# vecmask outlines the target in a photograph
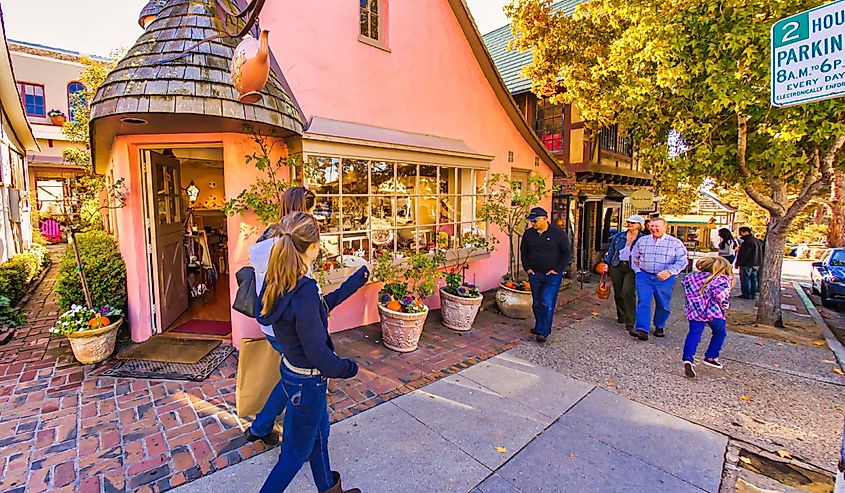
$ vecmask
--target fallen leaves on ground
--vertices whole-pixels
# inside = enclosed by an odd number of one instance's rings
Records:
[[[776,453],[782,458],[787,459],[791,459],[793,458],[791,454],[787,451],[783,450],[777,450]]]
[[[594,317],[598,317],[599,315],[599,313],[594,311],[590,313]]]
[[[823,347],[825,344],[825,342],[821,341],[813,341],[813,345],[820,347]]]
[[[574,459],[574,455],[575,454],[571,453],[568,455],[569,459]]]
[[[837,364],[837,362],[832,360],[821,360],[822,363],[829,364]]]
[[[842,376],[845,376],[845,372],[839,368],[833,368],[832,370],[833,372],[838,374]]]
[[[609,381],[606,381],[606,386],[609,388],[613,388],[615,387],[615,383],[611,380],[607,380]]]
[[[507,449],[506,448],[501,446],[497,446],[496,449],[497,452],[500,453],[507,453]]]
[[[751,460],[748,458],[740,455],[739,460],[742,462],[746,464],[751,464]]]
[[[751,401],[752,399],[750,396],[746,395],[740,395],[739,398],[740,400],[745,401]]]

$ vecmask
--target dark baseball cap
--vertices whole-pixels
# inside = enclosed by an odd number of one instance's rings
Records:
[[[532,208],[527,218],[525,218],[529,221],[534,221],[540,217],[548,217],[548,213],[544,208],[540,207]]]

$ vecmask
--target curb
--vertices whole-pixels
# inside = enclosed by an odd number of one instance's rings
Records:
[[[800,283],[796,281],[792,281],[793,288],[795,289],[816,324],[821,328],[829,349],[833,352],[841,370],[845,371],[845,347],[836,337],[832,332],[812,302],[804,291]]]

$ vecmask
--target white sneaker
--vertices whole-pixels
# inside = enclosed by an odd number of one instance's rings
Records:
[[[687,378],[693,378],[697,375],[694,369],[694,364],[691,362],[685,361],[684,364],[684,368],[685,374]]]
[[[723,369],[724,367],[718,360],[717,358],[706,358],[702,360],[705,365],[719,369]]]

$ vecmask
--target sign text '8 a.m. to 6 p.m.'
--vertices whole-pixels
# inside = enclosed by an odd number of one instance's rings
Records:
[[[783,19],[773,24],[771,32],[771,104],[779,107],[796,105],[845,95],[845,0],[838,0],[833,2]]]

